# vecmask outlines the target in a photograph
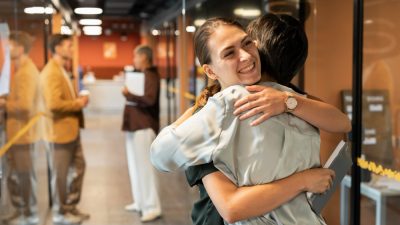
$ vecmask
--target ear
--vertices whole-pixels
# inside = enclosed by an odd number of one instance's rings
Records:
[[[210,65],[206,64],[203,64],[202,66],[203,70],[206,74],[208,77],[209,78],[213,80],[216,80],[217,78],[216,74],[215,74]]]
[[[258,48],[259,44],[257,40],[253,40],[254,43],[257,48]]]
[[[55,50],[54,54],[58,54],[59,50],[61,47],[60,45],[56,45],[54,49]]]

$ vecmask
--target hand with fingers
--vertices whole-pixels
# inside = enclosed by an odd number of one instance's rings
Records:
[[[326,193],[331,187],[335,176],[335,172],[333,170],[324,168],[313,168],[315,169],[310,169],[300,172],[297,174],[304,183],[304,191],[320,194]]]
[[[285,92],[277,90],[273,88],[259,85],[253,85],[251,86],[247,86],[246,88],[251,94],[236,101],[234,106],[235,108],[234,115],[240,115],[239,119],[244,120],[251,117],[259,115],[251,124],[253,126],[257,125],[265,121],[271,117],[285,112],[285,100],[287,96]]]

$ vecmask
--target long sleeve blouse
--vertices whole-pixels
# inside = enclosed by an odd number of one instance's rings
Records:
[[[241,121],[233,114],[235,101],[249,94],[243,86],[235,85],[225,89],[210,98],[203,108],[178,126],[169,126],[163,129],[156,138],[151,147],[151,159],[154,166],[163,171],[172,171],[180,168],[207,163],[213,161],[215,166],[237,186],[244,186],[268,183],[278,179],[284,178],[296,172],[315,167],[320,166],[319,156],[320,144],[320,138],[318,130],[303,120],[289,113],[284,113],[273,117],[258,126],[250,126],[250,120]],[[287,225],[294,224],[325,224],[322,218],[312,211],[305,194],[300,194],[289,202],[267,214],[246,220],[240,221],[234,224],[258,225],[263,224],[283,224]],[[286,87],[275,83],[269,82],[263,84],[281,90],[294,92]]]

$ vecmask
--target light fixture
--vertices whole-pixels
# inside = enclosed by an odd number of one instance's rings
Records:
[[[100,26],[85,26],[81,29],[83,29],[85,35],[101,35],[102,33],[102,27]]]
[[[34,6],[36,7],[28,7],[24,9],[24,13],[29,14],[52,14],[54,13],[54,9],[51,7],[40,7]]]
[[[256,17],[261,15],[261,11],[258,9],[250,9],[238,8],[234,10],[234,14],[241,17]]]
[[[64,25],[62,26],[61,27],[61,34],[70,35],[72,35],[72,29],[71,31],[70,27]]]
[[[366,19],[364,22],[364,24],[369,25],[367,24],[372,24],[373,22],[374,21],[370,19]]]
[[[160,31],[155,29],[153,29],[151,33],[152,33],[153,36],[157,36],[160,35]]]
[[[102,24],[102,21],[99,19],[80,19],[79,22],[80,25],[93,25],[97,26]]]
[[[186,26],[186,31],[192,33],[196,31],[196,30],[195,26]]]
[[[101,8],[93,7],[78,7],[80,8],[75,8],[74,11],[76,14],[91,15],[95,15],[102,14],[103,10]]]
[[[203,24],[204,24],[206,20],[201,18],[202,19],[198,19],[194,20],[193,24],[198,27],[199,27]]]
[[[179,36],[180,33],[179,30],[175,30],[174,32],[175,36]]]

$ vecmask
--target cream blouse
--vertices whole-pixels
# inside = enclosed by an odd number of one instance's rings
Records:
[[[284,113],[273,117],[257,126],[250,126],[251,119],[240,121],[237,116],[233,115],[235,101],[249,94],[243,86],[235,85],[225,89],[211,97],[203,108],[177,127],[171,125],[164,128],[156,138],[151,147],[151,161],[156,168],[162,171],[172,171],[176,169],[207,163],[213,161],[214,165],[237,186],[247,186],[268,183],[278,179],[284,178],[296,172],[320,166],[319,154],[320,146],[320,138],[318,130],[303,120],[289,113]],[[294,198],[289,202],[264,215],[234,223],[238,225],[285,224],[283,225],[299,224],[304,225],[325,224],[321,217],[312,211],[305,193]],[[294,92],[289,88],[270,81],[262,84],[279,90]]]

